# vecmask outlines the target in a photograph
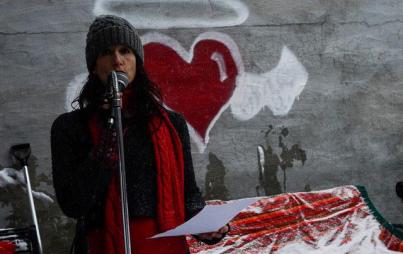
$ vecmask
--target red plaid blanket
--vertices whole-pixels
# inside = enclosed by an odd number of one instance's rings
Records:
[[[191,237],[187,238],[191,253],[289,253],[293,254],[304,253],[392,253],[396,251],[403,252],[403,234],[387,222],[376,210],[370,201],[364,187],[344,186],[327,190],[312,192],[289,193],[268,197],[264,197],[237,215],[230,223],[231,231],[223,240],[215,245],[206,245]],[[208,203],[226,203],[232,201],[211,201]]]

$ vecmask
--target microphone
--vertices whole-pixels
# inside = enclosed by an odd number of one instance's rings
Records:
[[[104,99],[112,100],[115,96],[115,94],[117,94],[121,92],[127,87],[128,83],[128,77],[126,73],[125,72],[117,71],[111,71],[108,76],[107,79],[107,83],[104,87],[105,90],[104,90],[103,94],[100,99],[100,103],[102,104]]]
[[[126,73],[121,71],[111,71],[109,75],[108,76],[108,85],[112,87],[113,91],[117,93],[122,92],[127,86],[129,81]]]
[[[125,72],[117,71],[111,71],[109,75],[108,74],[107,85],[107,89],[106,98],[111,100],[112,104],[112,108],[114,109],[118,107],[121,108],[122,106],[122,102],[119,93],[121,93],[127,86],[129,82],[128,76]],[[110,129],[113,125],[115,121],[115,116],[116,118],[117,114],[113,109],[112,115],[108,120],[108,126]],[[120,110],[119,113],[119,117],[117,118],[120,118]]]

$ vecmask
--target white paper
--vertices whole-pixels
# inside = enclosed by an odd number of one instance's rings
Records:
[[[230,203],[218,205],[207,205],[195,216],[183,224],[178,226],[175,228],[159,234],[155,235],[150,238],[155,238],[173,236],[177,236],[191,234],[198,234],[202,233],[215,232],[224,226],[242,210],[255,202],[261,198],[259,196],[254,198],[250,198],[235,200],[231,201]]]

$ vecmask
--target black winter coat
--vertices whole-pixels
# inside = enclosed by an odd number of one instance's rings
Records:
[[[71,112],[60,115],[54,122],[51,129],[51,141],[53,180],[57,200],[63,212],[69,217],[81,220],[87,230],[102,225],[106,192],[111,178],[111,170],[89,155],[93,147],[86,110],[76,110]],[[153,144],[147,134],[147,127],[130,123],[124,138],[125,148],[125,157],[129,213],[130,217],[137,216],[145,216],[156,217],[157,197],[156,171],[154,157]],[[176,113],[168,111],[169,118],[176,129],[183,145],[184,163],[184,178],[186,218],[188,219],[203,208],[205,204],[203,200],[199,189],[196,185],[191,155],[189,135],[186,123],[183,117]]]

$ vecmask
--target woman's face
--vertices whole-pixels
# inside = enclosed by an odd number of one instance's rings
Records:
[[[134,53],[129,47],[121,45],[115,45],[117,46],[112,46],[108,48],[103,52],[99,55],[96,61],[94,72],[105,85],[106,85],[108,76],[111,71],[118,71],[125,72],[128,76],[129,84],[134,80],[136,73],[136,58]]]

